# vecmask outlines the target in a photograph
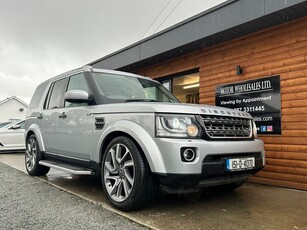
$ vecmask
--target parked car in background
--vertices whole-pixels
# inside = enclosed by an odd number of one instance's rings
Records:
[[[18,120],[20,121],[6,122],[5,126],[0,127],[0,151],[25,150],[25,142],[24,138],[25,128],[25,121],[23,120]]]
[[[8,125],[14,121],[8,121],[6,122],[1,122],[0,124],[0,128],[4,127]]]

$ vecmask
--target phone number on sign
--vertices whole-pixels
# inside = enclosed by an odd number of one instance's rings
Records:
[[[233,108],[236,110],[246,112],[252,112],[265,111],[265,106],[250,106],[252,107],[247,107]]]

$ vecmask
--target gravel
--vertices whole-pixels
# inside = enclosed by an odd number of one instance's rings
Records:
[[[146,229],[146,228],[128,220],[99,206],[84,200],[50,185],[34,177],[29,176],[0,162],[0,229]]]

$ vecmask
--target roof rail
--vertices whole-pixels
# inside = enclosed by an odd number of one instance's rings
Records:
[[[93,72],[93,67],[88,65],[84,66],[83,65],[82,69],[87,72]]]

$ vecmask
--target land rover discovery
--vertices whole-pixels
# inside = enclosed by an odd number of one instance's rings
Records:
[[[87,175],[101,175],[103,190],[112,205],[121,210],[128,211],[142,208],[154,198],[159,186],[171,193],[196,191],[208,187],[225,186],[229,189],[234,189],[243,184],[246,179],[264,167],[265,161],[263,142],[257,138],[256,126],[250,114],[225,108],[202,105],[182,104],[158,82],[148,78],[124,72],[96,69],[87,66],[62,74],[42,83],[37,87],[30,104],[26,120],[26,132],[25,137],[26,145],[25,164],[28,173],[33,176],[46,175],[51,167],[74,174]]]

